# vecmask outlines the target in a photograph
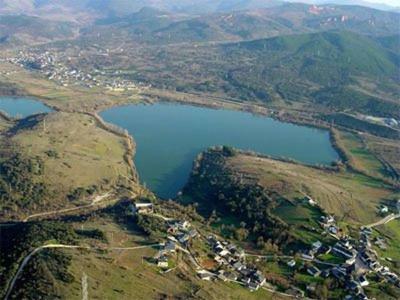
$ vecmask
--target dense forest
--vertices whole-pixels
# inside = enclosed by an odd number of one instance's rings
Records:
[[[216,149],[210,149],[202,153],[200,157],[197,161],[189,181],[184,190],[185,197],[189,196],[198,203],[198,210],[202,215],[213,218],[215,213],[220,216],[226,217],[230,215],[238,219],[240,223],[239,227],[234,229],[232,233],[234,238],[241,240],[249,239],[259,246],[265,242],[271,243],[271,242],[284,248],[290,248],[301,245],[301,241],[296,240],[291,231],[289,225],[271,212],[277,206],[280,196],[273,192],[269,192],[260,186],[250,183],[233,173],[229,168],[225,167],[225,161],[227,157],[235,155],[235,151],[229,147],[223,147],[222,150]]]

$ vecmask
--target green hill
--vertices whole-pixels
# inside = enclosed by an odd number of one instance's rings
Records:
[[[263,40],[240,43],[239,47],[232,45],[225,47],[225,51],[232,52],[243,50],[251,52],[255,55],[263,56],[270,52],[278,52],[282,58],[287,53],[286,61],[291,60],[293,66],[299,67],[299,74],[304,76],[313,81],[319,82],[321,78],[319,70],[327,70],[327,66],[333,70],[340,68],[345,72],[351,72],[351,74],[365,73],[366,76],[395,76],[400,64],[400,57],[398,53],[394,53],[384,48],[374,40],[367,37],[348,32],[322,32],[318,33],[286,36]]]
[[[384,47],[381,43],[373,39],[350,32],[335,32],[337,31],[285,36],[268,39],[237,43],[221,46],[221,50],[228,58],[229,62],[237,61],[236,66],[229,74],[229,82],[236,87],[240,85],[239,89],[244,97],[263,95],[262,91],[271,95],[271,90],[276,91],[284,100],[312,102],[330,106],[334,109],[352,109],[371,114],[397,117],[400,106],[396,100],[388,101],[377,96],[371,96],[372,90],[364,91],[359,82],[365,80],[370,80],[378,82],[386,82],[394,86],[399,82],[398,71],[400,64],[400,54]],[[249,58],[259,63],[250,68],[245,62],[245,58]],[[357,90],[353,90],[354,86],[358,86]],[[381,92],[385,92],[383,86]]]

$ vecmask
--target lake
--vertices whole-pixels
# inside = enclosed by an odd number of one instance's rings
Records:
[[[14,117],[26,117],[30,115],[41,113],[47,113],[51,111],[51,108],[36,100],[32,98],[26,97],[0,97],[0,110],[6,112],[9,116]]]
[[[337,159],[338,155],[331,145],[328,131],[280,122],[267,117],[257,116],[245,112],[226,110],[220,110],[176,104],[159,103],[152,105],[128,105],[111,108],[100,113],[104,120],[126,129],[133,136],[137,146],[135,162],[141,181],[161,198],[174,198],[187,181],[195,158],[200,152],[211,146],[220,145],[226,145],[245,150],[249,150],[277,157],[285,157],[309,164],[328,164]]]

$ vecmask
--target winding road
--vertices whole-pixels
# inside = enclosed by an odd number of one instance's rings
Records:
[[[58,248],[69,249],[76,249],[99,250],[107,250],[111,251],[130,250],[137,250],[147,248],[151,248],[163,245],[158,243],[157,244],[153,244],[141,246],[129,247],[114,247],[104,248],[85,246],[76,245],[54,244],[49,244],[40,246],[31,251],[23,260],[13,278],[9,284],[7,288],[7,292],[3,300],[8,300],[11,293],[16,283],[18,278],[27,264],[34,255],[44,249]]]

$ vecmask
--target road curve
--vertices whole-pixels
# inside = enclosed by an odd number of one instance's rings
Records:
[[[17,280],[23,269],[29,261],[33,255],[34,255],[38,252],[44,249],[51,248],[86,248],[88,247],[71,245],[55,244],[47,244],[49,245],[44,245],[36,248],[32,251],[24,258],[12,280],[8,286],[6,296],[5,294],[4,300],[8,300],[9,297],[14,287]]]
[[[158,243],[159,244],[153,244],[141,246],[129,247],[114,247],[104,248],[85,246],[75,245],[53,244],[49,244],[40,246],[31,251],[23,260],[11,282],[9,284],[7,288],[7,292],[3,300],[8,300],[11,293],[15,285],[18,278],[22,272],[24,268],[30,260],[33,255],[44,249],[58,248],[71,249],[77,249],[100,250],[109,250],[113,251],[124,250],[137,250],[141,249],[154,247],[163,245]]]

